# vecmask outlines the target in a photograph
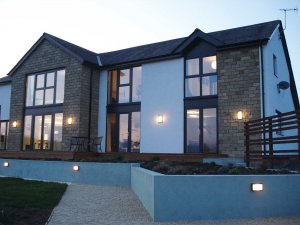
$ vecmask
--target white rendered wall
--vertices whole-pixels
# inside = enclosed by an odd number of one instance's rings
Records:
[[[183,57],[179,59],[177,59],[146,64],[142,65],[142,90],[141,113],[141,153],[183,153],[184,129],[184,89],[184,64]],[[164,123],[159,125],[156,121],[157,114],[163,114],[164,118]]]
[[[101,146],[103,153],[105,150],[106,145],[106,118],[107,94],[107,79],[108,75],[107,71],[102,71],[100,72],[100,76],[99,83],[100,81],[99,90],[99,108],[98,127],[98,136],[102,136],[103,137]]]
[[[0,101],[1,109],[0,120],[9,120],[10,116],[10,107],[11,89],[11,85],[9,84],[5,84],[7,85],[0,85]]]
[[[276,114],[275,110],[279,110],[281,112],[287,112],[295,110],[292,96],[290,88],[286,90],[281,90],[279,94],[277,87],[277,84],[282,81],[286,81],[290,83],[289,73],[283,47],[280,39],[279,38],[279,32],[278,27],[272,35],[267,45],[266,44],[263,48],[264,77],[265,95],[265,116],[271,116]],[[288,145],[279,145],[275,146],[275,149],[297,149],[297,144],[292,144]],[[277,76],[278,77],[274,76],[273,67],[273,53],[277,59]],[[295,135],[298,133],[295,131],[283,131],[284,136]],[[275,137],[281,137],[279,136],[275,134]]]

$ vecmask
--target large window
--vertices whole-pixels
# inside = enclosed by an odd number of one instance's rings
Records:
[[[27,76],[26,107],[37,106],[59,104],[64,102],[64,97],[65,75],[65,70],[57,70],[59,71],[54,71],[36,74]]]
[[[7,121],[0,121],[0,150],[4,150],[7,149],[7,142],[9,127],[9,122]]]
[[[118,70],[114,70],[110,71],[109,76],[109,84],[108,82],[109,87],[108,91],[109,99],[108,97],[109,103],[110,104],[127,103],[140,102],[141,100],[141,83],[142,71],[142,67],[133,67],[133,68]]]
[[[190,59],[186,60],[185,85],[185,97],[193,97],[206,96],[217,95],[217,65],[216,56],[211,56],[207,57]]]
[[[26,115],[24,119],[24,127],[23,146],[23,150],[62,150],[62,135],[63,117],[63,113],[53,113],[55,114],[39,115]]]
[[[186,112],[186,152],[191,153],[217,153],[217,115],[216,108],[205,108],[203,109],[195,108],[193,109],[187,109]]]

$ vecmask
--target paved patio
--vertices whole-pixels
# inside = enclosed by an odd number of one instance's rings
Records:
[[[133,192],[128,188],[112,187],[76,184],[72,184],[68,188],[61,201],[58,206],[54,210],[48,225],[129,225],[208,225],[300,225],[300,217],[283,217],[277,218],[255,219],[232,220],[212,221],[177,222],[160,223],[152,221],[149,215]]]

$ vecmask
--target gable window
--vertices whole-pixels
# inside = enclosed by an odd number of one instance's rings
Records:
[[[64,97],[65,75],[65,70],[59,70],[55,71],[51,71],[43,73],[35,74],[27,76],[26,97],[26,107],[38,106],[47,105],[60,104],[64,102]]]
[[[209,56],[207,57],[190,59],[186,60],[185,83],[185,97],[191,97],[206,96],[217,95],[217,65],[216,56]]]
[[[277,59],[276,55],[273,54],[273,72],[274,76],[278,77],[277,70]]]
[[[139,102],[141,101],[141,86],[142,68],[140,67],[133,67],[133,68],[118,70],[113,70],[109,72],[109,90],[108,88],[109,102],[111,104],[117,104]]]

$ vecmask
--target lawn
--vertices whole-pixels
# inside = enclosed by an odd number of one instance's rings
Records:
[[[66,189],[67,185],[65,184],[53,183],[49,182],[31,181],[15,178],[0,178],[0,225],[41,225],[46,223],[54,207],[57,205]]]

